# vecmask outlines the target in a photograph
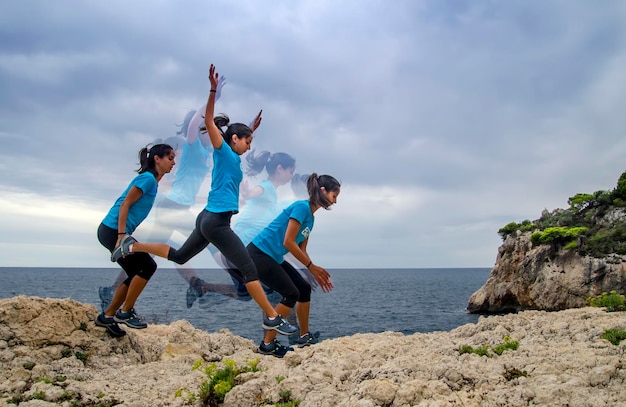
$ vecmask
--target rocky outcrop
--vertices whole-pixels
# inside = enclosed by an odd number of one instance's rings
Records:
[[[530,240],[531,232],[517,232],[506,238],[498,252],[496,263],[486,283],[470,297],[467,308],[470,313],[498,313],[517,312],[523,310],[542,310],[553,311],[587,306],[587,297],[593,297],[612,290],[622,293],[626,292],[626,256],[611,255],[601,259],[585,256],[581,256],[574,251],[550,245],[539,245],[534,248]]]
[[[449,332],[406,335],[398,333],[362,334],[323,341],[316,345],[290,352],[282,359],[254,354],[253,342],[224,331],[209,333],[195,329],[184,320],[165,325],[151,325],[145,330],[130,330],[124,338],[114,339],[92,322],[97,314],[97,308],[67,299],[45,299],[21,296],[0,300],[0,406],[19,404],[23,407],[63,405],[68,406],[122,405],[127,406],[183,406],[186,401],[175,393],[183,387],[197,391],[203,378],[202,372],[191,369],[195,360],[221,361],[226,357],[242,362],[258,357],[260,371],[240,375],[236,385],[226,396],[223,406],[249,406],[272,405],[286,392],[303,407],[345,406],[356,407],[392,406],[525,406],[530,405],[589,406],[626,406],[625,342],[615,345],[601,338],[606,329],[626,328],[626,313],[606,313],[600,308],[579,308],[559,312],[529,311],[501,316],[480,317],[478,323],[465,325]],[[458,352],[463,345],[496,347],[506,335],[519,342],[519,348],[488,356]]]

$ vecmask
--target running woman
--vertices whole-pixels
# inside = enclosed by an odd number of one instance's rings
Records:
[[[212,64],[208,73],[211,87],[206,107],[205,118],[205,126],[213,146],[213,159],[212,182],[206,206],[196,219],[196,225],[191,234],[178,250],[163,243],[139,243],[130,235],[124,236],[118,250],[113,253],[114,258],[122,258],[134,253],[143,252],[165,258],[178,264],[183,264],[202,251],[211,243],[232,263],[240,270],[249,293],[265,314],[262,325],[264,329],[273,330],[285,335],[293,334],[297,329],[289,324],[271,305],[259,281],[256,268],[243,244],[230,227],[230,219],[239,211],[239,186],[243,178],[240,156],[249,150],[253,139],[253,133],[261,122],[261,111],[257,116],[251,128],[243,123],[229,124],[229,119],[225,114],[214,118],[215,93],[219,85],[219,76]]]
[[[311,286],[303,277],[284,257],[289,252],[310,271],[324,292],[329,292],[334,288],[327,270],[313,263],[306,249],[314,223],[314,213],[320,208],[329,209],[335,203],[340,192],[340,184],[333,176],[312,173],[307,180],[309,199],[296,201],[284,210],[264,229],[252,241],[247,247],[249,253],[257,268],[260,280],[271,289],[282,294],[283,298],[276,307],[276,313],[287,316],[295,304],[300,332],[300,336],[296,342],[301,347],[317,343],[316,337],[309,332],[309,319],[311,300]],[[292,348],[281,345],[273,331],[266,331],[265,336],[258,349],[259,353],[282,357]]]
[[[95,321],[96,325],[106,328],[111,335],[115,337],[123,336],[127,333],[119,327],[118,323],[123,323],[130,327],[139,329],[148,327],[146,323],[138,318],[134,308],[137,299],[158,267],[151,256],[145,253],[136,256],[121,258],[114,256],[125,236],[132,234],[142,221],[146,218],[154,203],[158,189],[158,183],[164,175],[170,172],[175,164],[175,151],[169,144],[157,144],[150,147],[142,148],[139,152],[139,159],[140,167],[138,173],[115,203],[99,226],[97,236],[100,243],[111,252],[111,260],[118,263],[126,273],[127,277],[117,289],[108,308],[98,315]]]

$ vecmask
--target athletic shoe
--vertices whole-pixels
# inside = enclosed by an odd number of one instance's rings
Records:
[[[116,321],[111,317],[106,317],[103,313],[99,314],[94,323],[98,326],[106,328],[110,335],[114,337],[121,337],[126,335],[126,331],[120,328]]]
[[[263,319],[262,327],[267,330],[274,330],[283,335],[288,335],[292,334],[298,330],[297,328],[289,324],[282,316],[278,315],[275,319],[270,319],[265,315]]]
[[[297,332],[288,336],[289,344],[292,345],[297,345],[300,338],[300,336]],[[319,331],[315,331],[312,335],[316,342],[315,343],[319,342],[320,333]]]
[[[99,297],[101,301],[101,304],[102,312],[105,312],[111,304],[113,295],[112,288],[113,287],[99,287]]]
[[[191,277],[190,284],[187,290],[186,295],[186,304],[187,308],[191,308],[195,300],[203,296],[202,285],[205,282],[201,279],[196,277]]]
[[[123,313],[122,310],[118,310],[113,318],[117,323],[123,323],[132,328],[138,329],[142,329],[147,327],[147,323],[139,319],[133,307],[131,309]]]
[[[297,344],[300,348],[312,345],[318,343],[318,341],[316,337],[309,332],[308,332],[304,335],[299,337],[298,341],[297,339]]]
[[[281,358],[289,351],[293,351],[293,348],[282,345],[277,339],[273,339],[269,344],[265,344],[262,340],[257,350],[258,353],[266,355],[271,355],[276,357]]]
[[[120,242],[119,246],[115,248],[111,255],[111,262],[117,262],[119,259],[131,254],[130,245],[138,241],[130,235],[125,235]]]

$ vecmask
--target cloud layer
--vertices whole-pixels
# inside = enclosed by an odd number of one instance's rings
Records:
[[[318,264],[330,267],[491,267],[501,240],[496,231],[510,221],[538,218],[543,208],[567,207],[567,198],[579,192],[612,189],[624,168],[626,83],[626,4],[619,2],[548,1],[540,2],[365,1],[239,2],[216,1],[56,2],[28,0],[0,5],[0,138],[5,149],[0,182],[1,266],[50,266],[107,267],[112,263],[94,235],[99,222],[133,176],[139,148],[153,140],[172,136],[188,111],[202,106],[208,94],[208,67],[212,63],[228,78],[218,108],[236,121],[249,122],[261,107],[265,115],[252,147],[294,155],[299,173],[330,173],[344,184],[338,203],[330,212],[319,212],[308,249]],[[215,267],[209,256],[192,260],[198,267]]]

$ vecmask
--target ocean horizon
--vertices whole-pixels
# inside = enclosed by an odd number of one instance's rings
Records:
[[[312,295],[310,325],[311,331],[319,331],[321,339],[364,333],[394,331],[406,334],[446,331],[478,320],[479,315],[468,313],[466,309],[469,297],[486,282],[491,268],[395,268],[391,269],[369,268],[339,268],[329,270],[335,289],[327,294],[318,289]],[[135,306],[138,313],[149,323],[167,323],[184,319],[197,328],[212,333],[226,328],[237,335],[257,341],[262,337],[260,310],[254,301],[241,301],[216,293],[207,293],[187,308],[186,299],[187,283],[174,268],[159,268],[140,296]],[[0,299],[23,295],[47,298],[68,298],[100,308],[99,287],[110,286],[120,272],[118,268],[47,267],[0,267]],[[221,269],[195,269],[196,274],[206,281],[217,284],[232,285],[229,275]]]

